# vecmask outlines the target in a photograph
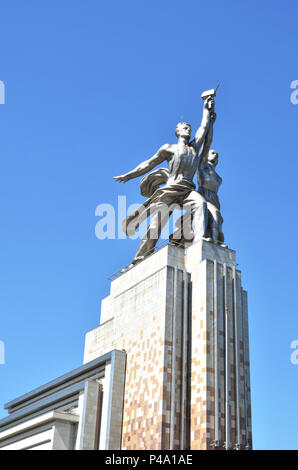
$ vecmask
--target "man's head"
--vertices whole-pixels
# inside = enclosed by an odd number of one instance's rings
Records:
[[[191,126],[189,123],[183,122],[179,122],[176,127],[175,132],[175,136],[176,134],[177,138],[181,137],[185,138],[189,140],[191,136]]]
[[[216,166],[218,163],[218,154],[215,150],[211,149],[210,151],[209,149],[208,158],[208,163],[209,163],[214,166]]]

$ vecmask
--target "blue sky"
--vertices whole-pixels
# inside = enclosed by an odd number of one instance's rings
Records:
[[[298,106],[291,103],[291,82],[297,79],[298,3],[294,0],[284,2],[215,0],[211,4],[199,1],[156,1],[44,0],[1,0],[0,5],[0,37],[1,47],[0,78],[6,85],[6,105],[0,105],[0,240],[1,252],[0,275],[0,340],[5,342],[6,364],[0,366],[0,416],[4,416],[3,403],[81,364],[85,332],[99,324],[100,299],[108,294],[109,283],[106,277],[131,261],[138,244],[136,240],[98,240],[95,236],[95,208],[102,202],[116,205],[118,195],[127,195],[128,203],[141,202],[138,179],[121,186],[111,178],[133,168],[163,144],[175,142],[174,129],[178,121],[187,120],[195,128],[200,124],[202,103],[200,92],[221,83],[216,102],[217,117],[213,145],[220,154],[218,171],[224,179],[220,194],[226,239],[229,246],[236,250],[245,288],[249,291],[249,307],[254,448],[298,448],[297,407],[298,366],[290,363],[291,341],[298,339],[297,254],[297,142]]]

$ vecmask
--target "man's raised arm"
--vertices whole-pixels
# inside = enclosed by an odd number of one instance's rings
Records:
[[[198,168],[202,168],[204,166],[208,159],[208,154],[212,143],[213,137],[213,123],[215,122],[216,118],[216,113],[212,112],[211,114],[210,121],[209,129],[206,136],[205,137],[204,145],[202,151],[201,150],[199,161]]]
[[[135,169],[123,175],[113,177],[115,180],[121,182],[125,182],[129,180],[143,175],[164,161],[168,159],[171,153],[169,150],[171,146],[168,143],[159,149],[154,156],[138,165]]]
[[[210,97],[204,101],[203,110],[203,114],[202,118],[201,125],[196,134],[195,137],[191,143],[191,145],[195,148],[198,153],[204,141],[206,135],[209,128],[210,122],[210,116],[214,106],[214,100]]]

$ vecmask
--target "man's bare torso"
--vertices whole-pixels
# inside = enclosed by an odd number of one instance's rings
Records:
[[[198,167],[198,163],[199,159],[198,154],[194,147],[190,144],[181,144],[177,144],[169,145],[167,149],[167,158],[170,172],[169,177],[167,184],[170,184],[181,181],[183,178],[193,183],[193,178],[195,174]]]

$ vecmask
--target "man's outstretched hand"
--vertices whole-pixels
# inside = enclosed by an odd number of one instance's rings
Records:
[[[128,176],[124,174],[125,175],[115,176],[114,178],[116,181],[121,182],[126,182],[130,179],[129,178]]]

